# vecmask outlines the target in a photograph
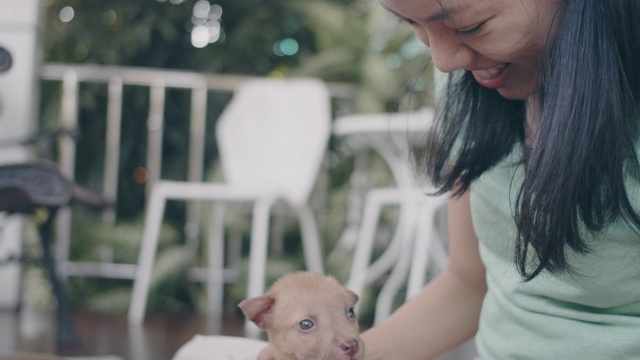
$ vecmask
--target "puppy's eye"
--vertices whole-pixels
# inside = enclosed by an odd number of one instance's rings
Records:
[[[311,330],[315,325],[313,321],[309,319],[304,319],[306,320],[302,320],[298,325],[298,328],[303,331],[306,332]]]
[[[353,319],[357,318],[356,317],[356,312],[354,308],[352,307],[347,310],[347,314],[348,318]]]

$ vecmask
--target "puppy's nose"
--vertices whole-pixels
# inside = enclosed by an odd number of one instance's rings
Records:
[[[341,349],[346,355],[351,356],[352,356],[358,353],[359,349],[359,344],[357,340],[358,339],[353,338],[353,339],[344,342],[339,345]]]

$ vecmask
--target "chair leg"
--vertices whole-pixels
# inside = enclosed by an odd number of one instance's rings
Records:
[[[414,244],[416,221],[416,209],[414,204],[406,203],[401,205],[403,214],[400,220],[398,231],[400,232],[400,250],[395,262],[395,265],[380,292],[378,296],[374,320],[374,324],[378,324],[388,317],[391,311],[395,297],[404,283],[410,266]]]
[[[415,247],[408,280],[406,298],[409,299],[418,293],[425,283],[425,272],[429,264],[429,260],[432,255],[431,250],[434,241],[434,237],[438,235],[435,232],[435,209],[430,206],[423,205],[419,214],[419,224],[416,231],[415,242]]]
[[[223,312],[224,267],[224,256],[225,252],[224,239],[224,227],[223,223],[224,215],[224,204],[217,202],[212,205],[212,214],[209,225],[208,260],[208,274],[207,278],[208,304],[209,315],[215,320],[220,318]]]
[[[166,197],[161,184],[157,184],[152,190],[147,210],[145,221],[143,236],[133,287],[132,298],[128,315],[129,323],[137,325],[143,324],[153,265],[156,254],[159,235],[163,215],[166,202]]]
[[[406,237],[403,228],[407,222],[407,217],[411,218],[415,216],[417,198],[421,198],[423,194],[410,191],[408,192],[401,189],[380,189],[371,191],[369,201],[379,207],[393,205],[397,206],[399,211],[397,223],[398,225],[385,251],[374,261],[370,265],[367,269],[365,283],[370,283],[381,278],[391,269],[396,265],[397,259],[400,254],[403,242]]]
[[[437,215],[439,211],[446,207],[446,197],[443,196],[434,198],[428,198],[420,207],[418,226],[416,232],[416,246],[413,257],[407,288],[407,300],[418,293],[425,284],[425,279],[430,263],[434,264],[436,269],[443,269],[446,265],[448,258],[447,251],[444,246],[445,239],[437,232]]]
[[[65,346],[75,345],[79,342],[79,338],[73,324],[72,317],[67,297],[57,272],[56,267],[51,251],[54,219],[58,209],[49,209],[49,214],[44,224],[41,225],[39,230],[41,243],[43,248],[42,261],[49,278],[55,298],[57,302],[56,309],[57,332],[56,336],[58,345]]]
[[[269,218],[270,210],[273,204],[273,199],[258,199],[254,205],[252,216],[252,221],[251,240],[248,277],[247,298],[258,296],[263,294],[265,285],[265,279],[268,236]],[[245,334],[250,337],[257,338],[260,333],[259,329],[251,322],[247,320],[245,323]]]
[[[312,212],[310,208],[306,206],[301,206],[296,212],[298,216],[302,234],[303,248],[307,270],[320,273],[324,273],[323,256],[322,248],[321,247],[316,223]]]
[[[362,295],[366,282],[367,268],[372,255],[375,232],[377,222],[380,215],[381,208],[379,204],[373,201],[372,197],[368,196],[366,201],[359,233],[355,246],[353,259],[350,273],[350,277],[347,283],[347,287],[356,293]]]
[[[371,283],[381,278],[387,274],[389,270],[395,266],[398,257],[400,253],[404,235],[403,231],[400,231],[402,225],[398,225],[397,229],[393,233],[393,235],[383,253],[369,265],[366,272],[365,283]],[[398,224],[401,224],[405,211],[402,206],[399,206]]]

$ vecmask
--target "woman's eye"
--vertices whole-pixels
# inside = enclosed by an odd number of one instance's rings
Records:
[[[410,19],[406,18],[402,20],[405,20],[403,21],[410,25],[416,24],[414,23],[416,22]]]
[[[416,22],[411,19],[398,16],[396,16],[397,20],[401,23],[405,23],[409,25],[414,25],[415,23]]]
[[[315,325],[313,321],[309,319],[304,319],[306,320],[302,320],[298,325],[298,328],[301,330],[306,332],[311,330]]]
[[[354,308],[350,308],[347,310],[347,314],[348,318],[353,319],[357,318],[356,317],[356,312]]]
[[[482,30],[484,26],[484,22],[472,28],[464,30],[456,30],[457,33],[462,36],[472,36],[478,33]]]

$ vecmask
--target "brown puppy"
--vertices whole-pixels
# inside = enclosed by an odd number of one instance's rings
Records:
[[[262,329],[267,331],[269,345],[260,352],[257,360],[309,360],[328,359],[343,360],[362,360],[364,356],[364,348],[359,335],[359,329],[354,307],[358,299],[356,294],[342,286],[332,277],[310,272],[300,272],[283,276],[270,289],[267,294],[242,301],[239,305],[246,317]]]

